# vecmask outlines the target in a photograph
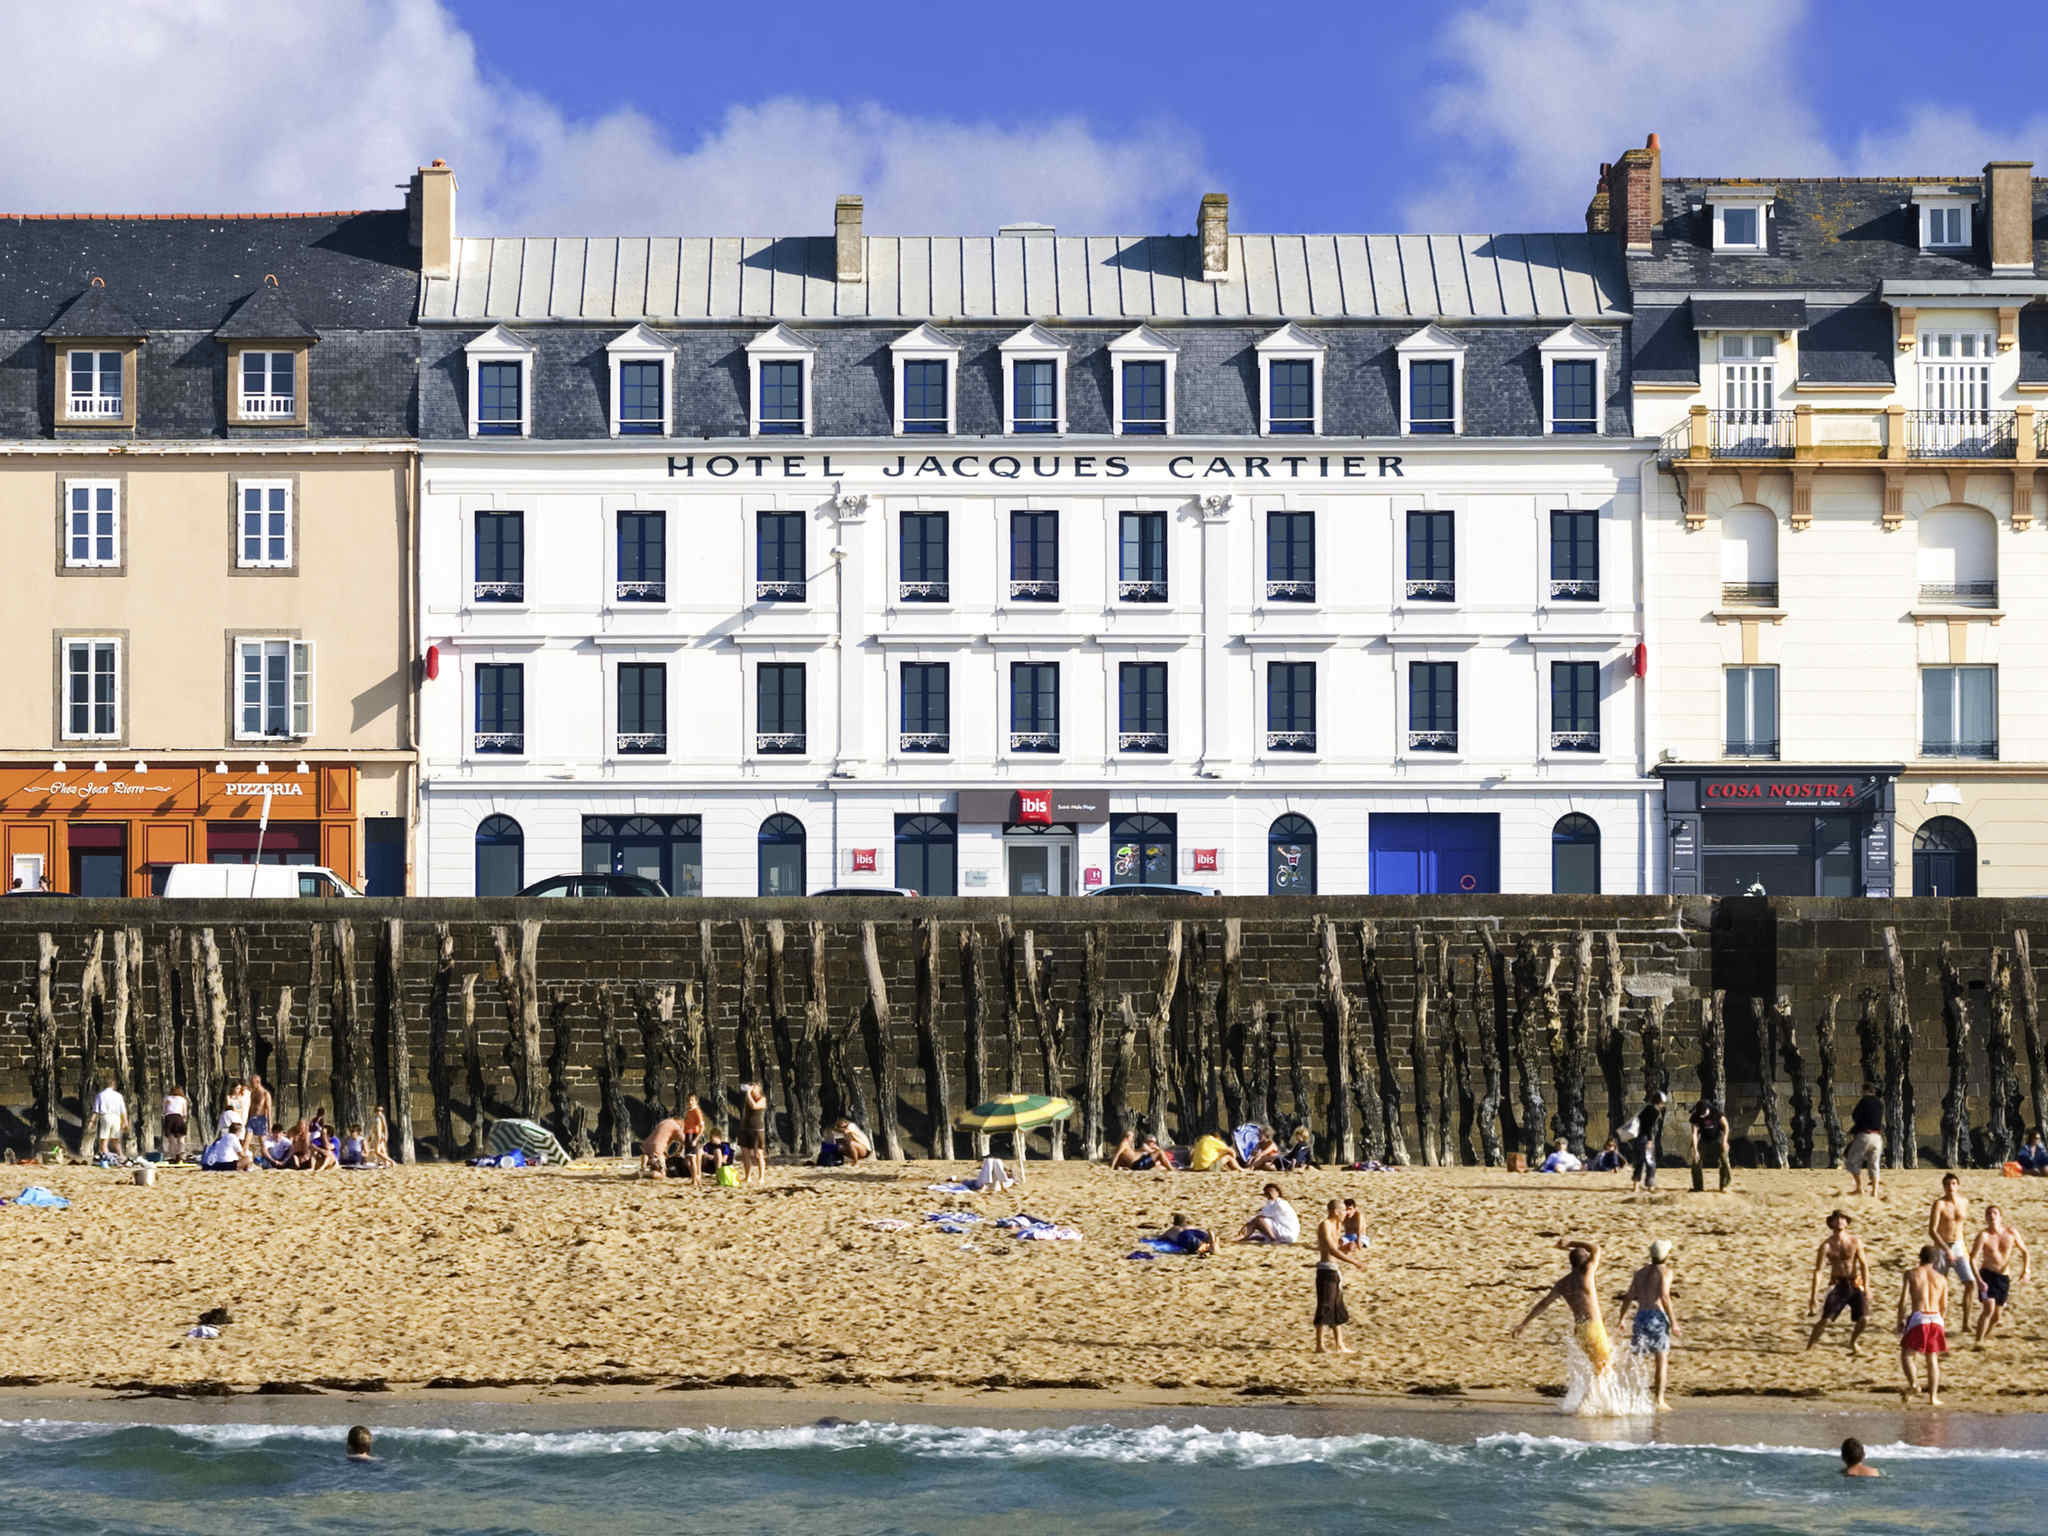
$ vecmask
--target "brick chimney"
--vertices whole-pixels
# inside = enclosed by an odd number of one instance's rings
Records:
[[[1224,281],[1230,278],[1230,257],[1228,233],[1229,199],[1225,193],[1211,192],[1203,195],[1198,212],[1198,233],[1201,251],[1203,281]]]
[[[863,201],[861,195],[841,195],[835,203],[836,276],[839,282],[864,282]]]
[[[429,277],[452,277],[454,266],[456,177],[445,161],[438,158],[417,170],[408,189],[407,206],[411,242],[419,249],[422,274]]]
[[[2035,273],[2032,161],[1996,161],[1987,163],[1983,170],[1988,255],[1993,273]]]
[[[1608,182],[1610,226],[1620,235],[1626,254],[1648,254],[1654,230],[1662,220],[1661,149],[1658,134],[1650,133],[1645,148],[1627,150],[1609,171]]]
[[[1585,227],[1588,234],[1609,234],[1613,232],[1611,199],[1608,185],[1613,166],[1609,163],[1602,163],[1594,194],[1585,211]]]

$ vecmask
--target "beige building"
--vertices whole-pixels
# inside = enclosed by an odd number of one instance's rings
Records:
[[[417,239],[404,209],[382,212],[218,218],[22,220],[9,232],[11,262],[0,295],[0,509],[11,557],[0,639],[0,847],[8,885],[96,895],[148,895],[177,861],[320,864],[378,895],[408,890],[415,785],[413,596]]]

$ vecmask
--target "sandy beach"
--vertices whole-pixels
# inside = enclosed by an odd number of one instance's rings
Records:
[[[775,1389],[806,1400],[1095,1406],[1437,1397],[1538,1405],[1563,1384],[1561,1311],[1512,1342],[1506,1330],[1559,1271],[1558,1236],[1588,1236],[1607,1246],[1609,1295],[1654,1236],[1677,1243],[1674,1393],[1679,1399],[1799,1399],[1844,1409],[1896,1404],[1892,1314],[1900,1270],[1918,1250],[1938,1170],[1891,1175],[1885,1201],[1851,1206],[1872,1256],[1875,1313],[1860,1360],[1846,1358],[1847,1324],[1805,1353],[1807,1275],[1827,1210],[1845,1202],[1839,1175],[1740,1171],[1730,1194],[1691,1194],[1682,1168],[1656,1196],[1631,1197],[1625,1175],[1537,1176],[1476,1169],[1363,1174],[1316,1171],[1282,1181],[1304,1216],[1334,1195],[1359,1199],[1373,1244],[1366,1269],[1347,1275],[1358,1355],[1336,1360],[1310,1354],[1311,1254],[1302,1248],[1230,1247],[1213,1257],[1129,1261],[1134,1241],[1183,1209],[1196,1223],[1233,1232],[1259,1201],[1257,1174],[1128,1174],[1034,1161],[1028,1191],[976,1198],[926,1192],[965,1164],[872,1164],[850,1171],[775,1167],[764,1191],[640,1181],[610,1162],[561,1171],[483,1172],[438,1166],[344,1175],[164,1173],[147,1189],[118,1172],[77,1167],[8,1170],[71,1198],[70,1211],[0,1208],[16,1324],[0,1341],[0,1382],[17,1389],[462,1392],[643,1394],[672,1389]],[[2014,1314],[1984,1350],[1953,1336],[1944,1399],[1970,1412],[2048,1409],[2048,1349],[2031,1285],[2016,1288]],[[986,1224],[963,1238],[930,1230],[925,1214],[953,1207],[992,1217],[1021,1209],[1078,1227],[1084,1242],[1018,1243]],[[2048,1184],[1969,1174],[1974,1211],[1997,1199],[2024,1233],[2048,1232]],[[220,1306],[234,1316],[215,1341],[186,1337],[201,1313]]]

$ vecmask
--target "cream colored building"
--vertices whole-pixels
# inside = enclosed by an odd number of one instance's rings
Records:
[[[387,212],[159,220],[92,218],[25,221],[12,232],[19,260],[0,286],[0,507],[11,557],[0,634],[0,842],[8,884],[100,895],[148,895],[172,862],[319,863],[374,893],[408,889],[414,786],[413,548],[416,240],[404,209]]]

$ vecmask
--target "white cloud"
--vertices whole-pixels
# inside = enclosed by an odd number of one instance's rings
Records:
[[[825,233],[837,193],[863,192],[871,230],[975,233],[1027,218],[1093,231],[1187,229],[1206,176],[1190,135],[1163,125],[1115,140],[1075,118],[1013,127],[913,116],[883,107],[776,98],[735,106],[698,143],[676,146],[650,118],[629,109],[575,121],[542,95],[485,76],[473,40],[437,0],[309,0],[252,11],[243,0],[116,0],[76,10],[54,27],[42,5],[0,6],[0,53],[17,61],[0,108],[0,206],[12,211],[192,211],[396,205],[396,188],[424,158],[446,157],[461,180],[460,226],[467,231]]]

